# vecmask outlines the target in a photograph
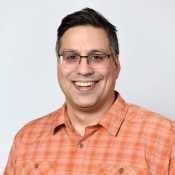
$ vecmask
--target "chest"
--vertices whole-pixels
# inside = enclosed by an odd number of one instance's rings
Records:
[[[145,135],[143,128],[134,130],[126,129],[125,127],[115,136],[102,127],[95,131],[88,132],[88,134],[81,138],[72,132],[63,128],[55,135],[51,135],[43,134],[37,137],[29,138],[24,138],[20,145],[16,161],[17,167],[17,174],[63,174],[61,175],[68,174],[74,175],[83,174],[111,174],[109,175],[118,174],[149,174],[150,171],[154,171],[149,169],[150,165],[156,169],[160,170],[164,168],[165,159],[168,149],[166,145],[161,145],[156,142],[156,137],[152,139]]]

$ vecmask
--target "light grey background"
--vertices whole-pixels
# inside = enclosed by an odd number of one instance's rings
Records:
[[[56,38],[56,31],[62,18],[68,14],[86,7],[90,7],[95,9],[100,12],[115,25],[117,26],[120,49],[120,58],[122,69],[117,83],[116,88],[127,102],[133,103],[144,107],[161,114],[175,121],[175,22],[175,0],[124,0],[90,0],[86,1],[80,0],[72,1],[74,0],[36,0],[38,1],[23,0],[0,0],[0,158],[0,173],[4,169],[12,143],[14,137],[17,132],[25,123],[54,111],[62,105],[64,101],[64,97],[57,83],[56,70],[55,44]]]

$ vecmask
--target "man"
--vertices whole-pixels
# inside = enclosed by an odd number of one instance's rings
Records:
[[[114,175],[119,174],[142,175],[147,175],[151,174],[156,175],[171,175],[175,174],[175,141],[174,139],[175,123],[159,115],[134,105],[126,103],[122,98],[119,93],[114,90],[116,80],[120,72],[119,53],[118,43],[115,26],[114,26],[100,14],[92,9],[86,8],[82,10],[69,15],[64,18],[58,29],[56,48],[57,60],[58,81],[66,99],[65,104],[55,112],[26,124],[16,135],[9,157],[7,165],[4,171],[4,175],[21,174],[27,175],[32,174],[42,175],[49,174],[70,175],[89,174],[107,174]]]

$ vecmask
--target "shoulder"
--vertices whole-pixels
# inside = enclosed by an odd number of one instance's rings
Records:
[[[174,137],[175,131],[175,122],[169,119],[168,118],[156,113],[139,106],[132,104],[128,104],[129,108],[128,109],[128,115],[127,117],[129,122],[134,121],[131,123],[135,122],[135,123],[138,127],[139,125],[144,128],[145,128],[148,134],[149,130],[152,131],[156,132],[156,131],[160,134],[165,133],[170,136]]]
[[[17,142],[22,140],[25,135],[25,138],[37,137],[43,135],[47,135],[51,134],[53,126],[55,119],[55,118],[59,118],[60,114],[60,112],[62,108],[59,108],[59,109],[53,112],[42,117],[36,119],[32,121],[31,121],[23,126],[18,132],[15,137],[15,141]]]
[[[32,121],[31,121],[25,125],[22,129],[26,129],[24,130],[28,129],[41,128],[46,128],[52,125],[55,117],[58,117],[60,112],[60,109],[59,109],[55,111],[42,117],[36,119]]]

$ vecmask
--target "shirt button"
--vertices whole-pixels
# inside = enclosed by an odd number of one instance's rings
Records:
[[[34,167],[37,168],[39,167],[39,164],[35,164]]]
[[[124,171],[124,168],[120,168],[119,171],[121,173],[125,172]]]
[[[82,144],[81,142],[79,145],[79,148],[83,148],[84,146],[83,142]]]

